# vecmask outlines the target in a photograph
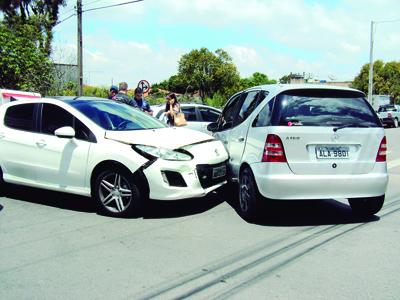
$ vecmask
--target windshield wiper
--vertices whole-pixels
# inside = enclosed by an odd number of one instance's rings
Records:
[[[336,132],[341,129],[346,128],[352,127],[365,128],[369,128],[370,126],[364,124],[354,123],[350,123],[348,124],[347,124],[333,128],[333,131]]]

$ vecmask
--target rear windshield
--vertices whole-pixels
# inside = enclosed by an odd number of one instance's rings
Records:
[[[274,117],[272,121],[273,125],[284,126],[320,126],[324,127],[337,126],[362,127],[381,127],[379,120],[372,108],[361,93],[351,91],[333,90],[304,89],[306,90],[297,90],[287,91],[277,96],[274,111],[275,109]]]
[[[392,106],[381,106],[380,108],[379,106],[378,112],[383,112],[392,111],[396,111],[396,107]]]

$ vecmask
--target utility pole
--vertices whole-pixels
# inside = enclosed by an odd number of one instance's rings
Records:
[[[374,35],[374,21],[371,21],[371,29],[370,48],[370,55],[369,74],[368,93],[368,100],[372,106],[373,104],[373,55]]]
[[[83,72],[82,41],[82,0],[77,0],[77,40],[78,38],[77,45],[78,69],[78,96],[82,96],[83,90]]]

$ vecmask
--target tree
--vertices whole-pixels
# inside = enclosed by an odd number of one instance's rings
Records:
[[[386,63],[380,60],[374,61],[373,92],[375,94],[380,94],[389,95],[398,101],[400,101],[400,61],[398,62],[394,61]],[[370,64],[366,64],[362,66],[359,74],[355,78],[351,86],[362,91],[368,93],[369,66]]]
[[[52,64],[48,57],[37,47],[33,38],[36,29],[28,24],[19,25],[18,27],[9,29],[6,25],[0,23],[0,87],[36,91],[45,95],[51,84],[51,76]]]
[[[60,5],[65,5],[66,1],[64,0],[2,0],[0,3],[0,9],[4,14],[4,22],[11,28],[16,28],[19,26],[28,24],[36,28],[36,32],[35,39],[38,43],[41,50],[49,57],[51,53],[51,44],[53,37],[52,29],[57,24]]]
[[[202,48],[198,50],[196,49],[182,56],[179,62],[178,72],[178,76],[187,87],[190,86],[194,89],[198,90],[203,101],[205,97],[212,97],[217,92],[227,95],[237,88],[239,87],[240,78],[236,66],[233,64],[232,59],[227,52],[221,49],[216,50],[214,53],[206,48]]]
[[[251,76],[247,78],[243,78],[240,80],[241,84],[241,89],[245,89],[250,87],[268,84],[275,84],[276,82],[276,80],[270,80],[267,75],[259,72],[255,72]]]

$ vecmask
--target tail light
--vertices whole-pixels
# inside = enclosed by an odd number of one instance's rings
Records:
[[[264,151],[262,159],[262,162],[287,162],[287,161],[282,141],[278,135],[273,134],[269,134],[267,137],[266,142],[264,147]]]
[[[387,144],[386,136],[384,136],[380,144],[376,159],[376,162],[386,162]]]

